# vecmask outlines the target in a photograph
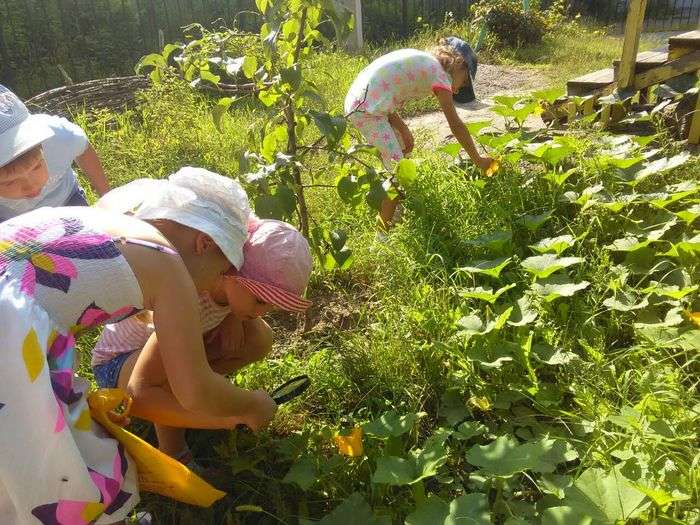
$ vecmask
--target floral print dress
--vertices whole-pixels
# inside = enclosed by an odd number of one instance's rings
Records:
[[[139,500],[136,468],[119,443],[113,439],[91,418],[86,398],[88,382],[74,374],[75,337],[81,330],[126,318],[142,309],[142,293],[133,272],[110,236],[90,228],[97,214],[106,212],[90,208],[41,208],[0,224],[0,520],[3,525],[31,523],[73,525],[114,523],[124,519]]]

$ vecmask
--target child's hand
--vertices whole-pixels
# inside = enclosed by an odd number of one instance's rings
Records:
[[[484,157],[478,157],[480,158],[474,160],[475,164],[483,171],[487,171],[491,166],[493,160],[491,157],[487,156],[482,156]]]
[[[267,392],[260,390],[250,392],[251,399],[249,403],[249,409],[242,419],[244,424],[249,427],[252,431],[257,431],[267,427],[273,418],[277,410],[277,405]]]

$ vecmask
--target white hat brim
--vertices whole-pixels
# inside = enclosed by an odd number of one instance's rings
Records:
[[[247,228],[242,222],[237,229],[215,220],[215,216],[206,216],[206,210],[183,203],[193,198],[195,194],[189,190],[177,187],[168,180],[160,179],[138,179],[119,187],[111,190],[99,199],[95,206],[113,210],[120,213],[131,214],[142,220],[155,219],[167,219],[202,232],[210,236],[235,268],[240,269],[243,264],[243,247],[247,234]]]
[[[53,130],[33,115],[29,115],[26,119],[15,126],[0,134],[0,167],[4,166],[36,146],[51,138],[54,134]]]

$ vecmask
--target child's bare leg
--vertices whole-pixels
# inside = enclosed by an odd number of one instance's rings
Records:
[[[133,398],[131,415],[164,425],[186,428],[199,428],[214,429],[233,428],[240,422],[240,418],[232,417],[227,418],[192,412],[185,409],[176,399],[169,386],[159,350],[157,338],[154,333],[140,352],[134,352],[125,363],[120,373],[118,386],[128,392]]]
[[[403,140],[399,131],[393,127],[388,116],[379,116],[358,112],[351,115],[350,120],[360,131],[368,143],[376,147],[381,155],[384,166],[389,173],[393,172],[396,162],[404,157]],[[387,232],[393,225],[393,219],[396,208],[401,201],[397,198],[393,199],[385,198],[381,203],[377,219],[377,227]]]
[[[158,441],[158,448],[163,452],[178,459],[181,454],[189,448],[186,439],[186,428],[173,427],[154,423],[154,426]]]
[[[401,134],[394,126],[389,123],[390,132],[384,128],[384,134],[391,137],[380,149],[379,147],[383,162],[388,171],[392,172],[395,168],[395,162],[405,157],[403,140]],[[395,211],[401,201],[399,197],[395,197],[394,199],[386,198],[381,202],[379,213],[379,227],[385,231],[395,226],[394,221]]]
[[[195,415],[181,407],[171,392],[158,350],[157,338],[153,335],[142,351],[134,353],[125,363],[120,373],[119,386],[131,393],[134,398],[131,413],[135,416],[144,418],[154,422],[160,450],[172,456],[182,453],[187,447],[185,436],[186,428],[234,428],[239,421],[234,418],[215,418],[199,417],[200,425],[191,425],[181,418],[183,412],[190,422]],[[218,358],[209,362],[213,370],[224,375],[231,373],[252,362],[263,359],[271,350],[272,342],[272,331],[268,324],[260,318],[250,321],[239,322],[235,327],[243,331],[242,344],[226,348],[207,348]],[[162,410],[172,410],[172,401],[176,404],[175,420]],[[217,423],[223,420],[226,424],[222,426],[211,426],[208,422]],[[215,345],[221,341],[218,337],[211,343]],[[149,353],[140,357],[145,352]]]
[[[257,319],[249,321],[241,321],[227,318],[226,322],[231,322],[231,329],[243,331],[242,344],[238,345],[229,345],[229,348],[220,348],[221,337],[214,338],[207,346],[208,353],[216,357],[210,361],[211,368],[218,373],[226,375],[236,371],[248,364],[262,359],[269,354],[272,346],[272,331],[268,324],[261,319]],[[188,446],[186,440],[186,428],[167,426],[155,423],[155,428],[160,450],[172,456],[176,456],[187,450]],[[236,341],[241,340],[237,336],[230,339]]]
[[[213,370],[219,374],[226,375],[238,370],[251,363],[264,359],[270,352],[272,348],[272,331],[269,325],[262,319],[255,319],[248,321],[243,321],[233,318],[228,318],[223,322],[227,324],[225,328],[233,332],[228,339],[228,346],[225,345],[221,336],[213,338],[207,346],[207,352],[210,364]],[[219,329],[224,328],[223,324]]]
[[[380,223],[382,223],[378,225],[381,229],[387,230],[393,226],[393,219],[395,211],[401,200],[397,197],[398,198],[392,199],[387,198],[382,201],[379,214]]]

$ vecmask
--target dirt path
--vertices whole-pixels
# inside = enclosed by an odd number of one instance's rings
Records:
[[[504,129],[504,118],[492,111],[494,103],[492,97],[496,95],[506,95],[523,94],[533,90],[541,89],[546,86],[546,80],[536,70],[495,65],[481,64],[478,69],[476,81],[475,80],[477,100],[470,103],[457,105],[458,112],[464,121],[468,122],[490,120],[495,129]],[[439,111],[405,119],[411,129],[417,132],[420,137],[428,143],[440,143],[452,136],[443,114]],[[533,129],[541,129],[544,125],[540,118],[531,116],[525,123],[526,127]]]

